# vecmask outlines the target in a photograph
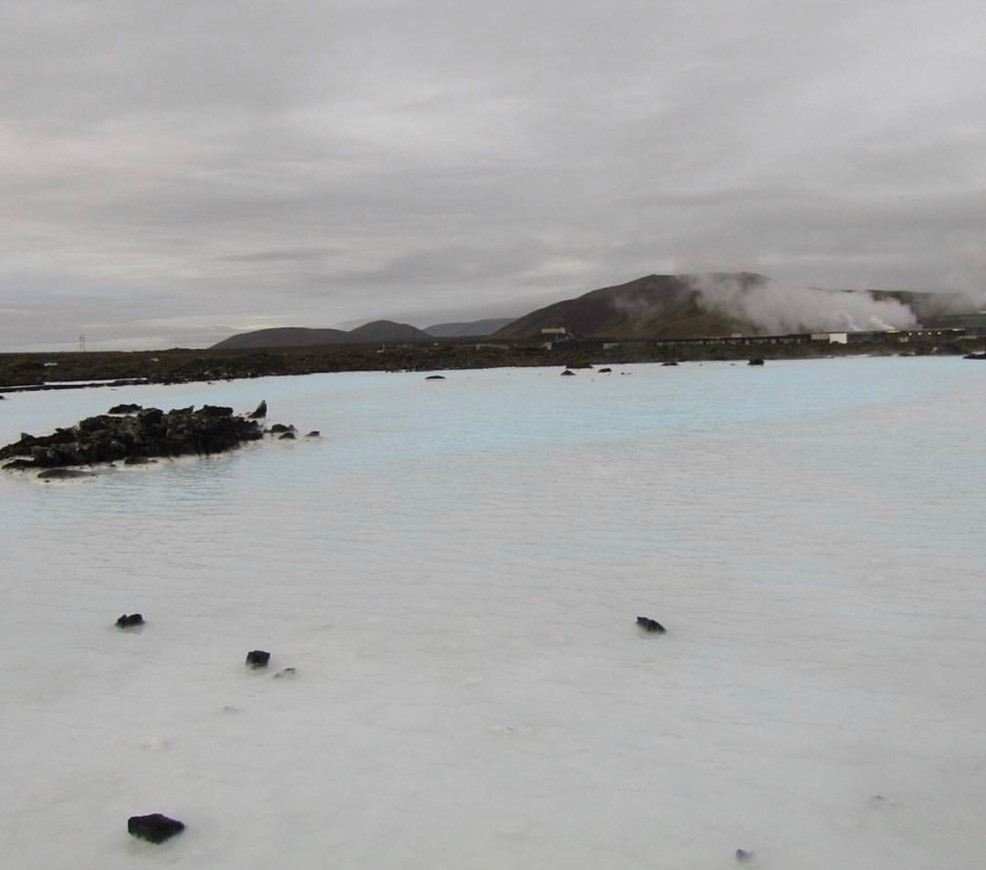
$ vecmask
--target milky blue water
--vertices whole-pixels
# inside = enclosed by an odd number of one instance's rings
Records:
[[[986,604],[982,438],[985,365],[957,359],[898,358],[771,362],[761,369],[723,363],[623,367],[562,378],[559,369],[457,371],[436,382],[416,373],[362,373],[12,395],[0,404],[0,443],[53,430],[122,401],[166,408],[213,403],[247,411],[266,398],[271,417],[322,437],[251,444],[229,455],[105,471],[91,480],[48,484],[9,472],[0,479],[0,590],[7,665],[0,678],[6,748],[0,756],[0,854],[37,867],[119,866],[260,867],[729,867],[737,848],[753,849],[758,867],[969,868],[983,856],[980,819],[986,807]],[[126,836],[127,815],[166,811],[190,825],[181,837],[157,849]],[[255,646],[273,651],[271,674],[247,674],[242,657]],[[149,620],[143,632],[123,635],[111,626],[118,614],[140,610]],[[637,614],[660,619],[669,634],[645,638],[633,625]],[[274,681],[272,674],[289,665],[297,676]]]

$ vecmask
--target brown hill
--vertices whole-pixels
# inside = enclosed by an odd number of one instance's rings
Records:
[[[410,325],[381,320],[369,323],[350,331],[327,328],[286,327],[265,329],[234,335],[214,345],[212,349],[244,349],[286,347],[300,347],[347,343],[406,342],[431,341],[433,337]]]
[[[357,341],[374,342],[415,342],[433,340],[431,335],[411,325],[384,320],[378,320],[364,325],[350,331],[350,335]]]
[[[330,329],[315,329],[299,327],[285,327],[264,329],[234,335],[213,345],[213,349],[234,349],[310,346],[350,342],[354,341],[352,335],[344,330]]]
[[[594,290],[577,298],[561,301],[535,311],[517,320],[495,333],[497,339],[526,340],[540,338],[542,329],[563,327],[574,336],[618,339],[683,338],[729,334],[750,327],[724,314],[704,310],[699,304],[699,295],[687,276],[649,275],[624,284]],[[726,280],[737,283],[742,287],[752,286],[767,280],[758,275],[742,273],[735,275],[710,276],[708,280]]]

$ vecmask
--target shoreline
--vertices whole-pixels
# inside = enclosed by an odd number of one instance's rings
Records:
[[[421,372],[518,367],[551,367],[579,369],[640,363],[693,362],[843,358],[848,357],[938,356],[975,357],[982,340],[936,336],[903,340],[890,335],[838,344],[807,339],[803,336],[759,336],[716,339],[615,341],[581,340],[535,345],[509,345],[485,341],[381,346],[332,345],[232,350],[187,350],[124,352],[81,351],[56,354],[28,353],[0,355],[0,396],[26,392],[237,380],[263,377],[342,372],[399,371]],[[57,370],[58,380],[45,379]]]

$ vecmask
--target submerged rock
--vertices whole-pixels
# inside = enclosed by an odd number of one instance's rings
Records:
[[[143,816],[133,816],[128,819],[128,832],[135,837],[159,844],[182,832],[185,827],[184,823],[159,813],[155,813]]]
[[[636,624],[645,631],[651,633],[666,633],[666,629],[657,621],[647,617],[639,616],[636,619]]]
[[[311,430],[306,434],[305,438],[318,438],[322,436],[319,430]]]
[[[51,468],[38,473],[37,478],[44,480],[59,480],[83,478],[95,476],[93,472],[78,469],[60,468]],[[18,460],[10,464],[16,468],[30,468],[35,466],[29,464],[24,464],[24,460]]]
[[[266,400],[262,400],[255,410],[248,415],[248,419],[254,420],[266,418],[267,413],[267,405]]]
[[[293,424],[288,424],[276,423],[267,430],[271,433],[276,434],[291,432],[295,432],[295,428]]]
[[[259,650],[253,650],[247,653],[245,664],[255,669],[266,668],[268,665],[270,657],[270,652]]]
[[[444,380],[445,378],[444,376],[440,375],[431,375],[426,377],[426,380]]]
[[[288,431],[281,433],[278,437],[279,440],[295,440],[296,436],[294,431]]]
[[[741,848],[736,850],[735,857],[737,861],[743,863],[751,861],[754,857],[753,851],[747,850]]]

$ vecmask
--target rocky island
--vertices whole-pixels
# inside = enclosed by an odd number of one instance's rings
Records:
[[[197,410],[192,407],[163,411],[156,408],[132,410],[120,414],[120,408],[111,409],[116,412],[87,418],[70,428],[58,428],[52,435],[42,436],[23,434],[18,441],[0,448],[0,461],[7,460],[4,469],[54,469],[121,461],[132,464],[159,457],[170,458],[186,455],[210,455],[232,450],[244,442],[262,439],[264,433],[259,421],[234,414],[232,408],[206,405]]]

